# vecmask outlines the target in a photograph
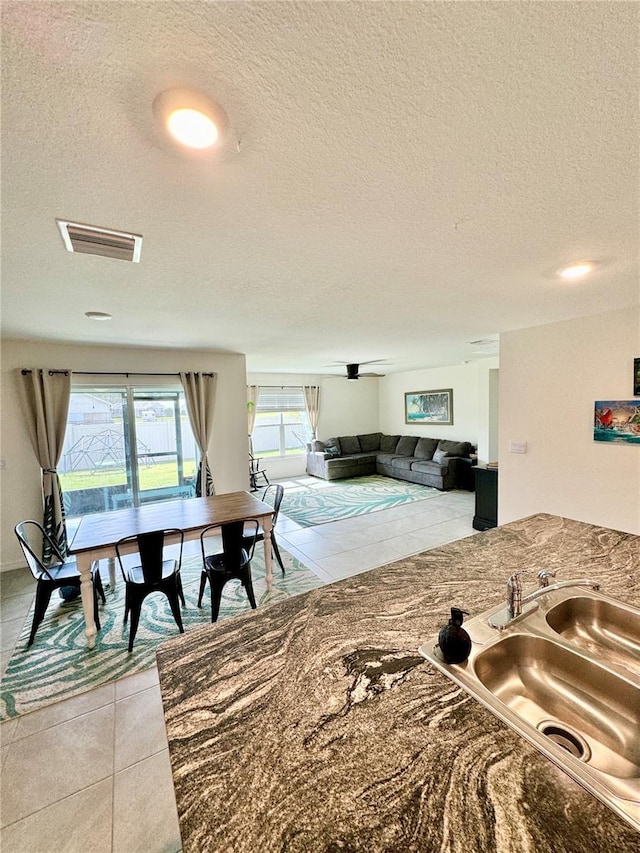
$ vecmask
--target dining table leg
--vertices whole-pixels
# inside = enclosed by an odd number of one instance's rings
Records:
[[[81,594],[82,604],[85,622],[85,635],[87,639],[87,644],[90,649],[95,648],[95,639],[97,632],[94,615],[94,606],[93,585],[91,573],[92,559],[90,553],[85,552],[77,555],[77,567],[81,576]]]
[[[109,582],[110,592],[113,593],[115,592],[116,578],[116,558],[113,556],[109,556],[107,559],[108,570],[109,576]]]
[[[272,520],[271,515],[262,519],[262,526],[264,534],[265,575],[267,590],[272,590],[272,547],[271,540]]]

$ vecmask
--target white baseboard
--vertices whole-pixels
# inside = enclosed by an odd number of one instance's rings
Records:
[[[6,561],[0,564],[0,573],[11,571],[22,568],[26,568],[25,560],[16,560],[12,561]]]

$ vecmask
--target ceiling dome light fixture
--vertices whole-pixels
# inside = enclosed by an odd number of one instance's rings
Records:
[[[591,273],[597,265],[597,262],[593,261],[580,261],[568,265],[557,270],[557,275],[566,280],[573,280],[581,278]]]
[[[188,89],[171,89],[160,94],[154,99],[153,110],[157,119],[175,142],[187,148],[204,151],[211,148],[223,139],[228,123],[227,116],[219,105],[202,92]]]
[[[98,321],[104,321],[113,319],[112,315],[104,312],[89,311],[85,312],[85,316],[90,319]]]
[[[205,114],[193,109],[180,108],[171,113],[167,119],[167,128],[170,134],[179,142],[189,147],[203,149],[211,147],[218,139],[219,133],[215,123]]]

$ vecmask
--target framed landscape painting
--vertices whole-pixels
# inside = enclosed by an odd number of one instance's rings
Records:
[[[596,401],[594,405],[594,441],[640,444],[640,401],[629,400],[627,401]]]
[[[409,392],[405,393],[405,424],[430,424],[453,425],[453,389],[440,389],[431,391]]]

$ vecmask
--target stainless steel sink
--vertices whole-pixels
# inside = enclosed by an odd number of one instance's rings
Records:
[[[473,641],[470,656],[463,664],[451,665],[442,660],[436,637],[419,648],[420,653],[616,812],[640,832],[640,610],[591,590],[550,590],[524,609],[523,614],[499,632],[487,624],[496,607],[464,624]]]
[[[565,600],[554,606],[546,612],[546,620],[549,626],[566,640],[581,648],[613,663],[634,670],[640,668],[640,613],[627,605],[622,605],[611,600],[604,600],[601,596],[580,595]]]

